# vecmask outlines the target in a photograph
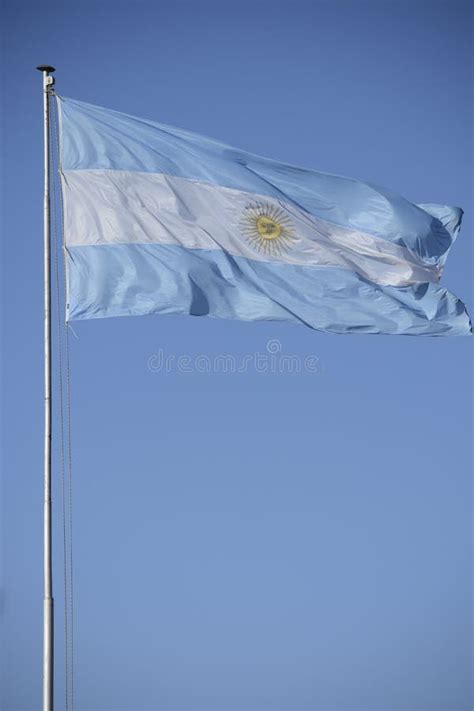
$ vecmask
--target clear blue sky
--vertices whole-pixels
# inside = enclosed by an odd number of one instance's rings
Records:
[[[187,317],[146,317],[79,322],[72,339],[77,711],[468,711],[471,707],[471,384],[472,340],[327,335],[289,324],[227,322]],[[2,646],[6,649],[3,711],[36,711],[40,705],[42,598],[42,81],[34,67],[43,61],[57,66],[57,89],[62,94],[189,129],[276,159],[381,183],[417,202],[446,202],[466,208],[464,224],[445,271],[444,283],[472,308],[472,115],[471,13],[469,2],[165,1],[9,2],[4,7],[4,218],[2,234],[4,281],[4,414]],[[247,354],[265,352],[268,339],[279,339],[284,353],[319,357],[318,374],[152,372],[147,365],[152,355]],[[58,709],[63,689],[60,525],[56,526],[57,666]]]

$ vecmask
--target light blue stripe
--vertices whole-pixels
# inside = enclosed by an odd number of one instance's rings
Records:
[[[236,149],[196,134],[70,99],[61,98],[59,102],[61,117],[62,170],[101,169],[163,173],[272,197],[293,203],[316,217],[344,227],[360,230],[406,247],[429,264],[444,263],[449,249],[457,234],[462,214],[461,209],[435,205],[414,205],[390,190],[369,183],[287,165]]]
[[[68,248],[69,305],[69,319],[81,319],[152,314],[183,314],[245,320],[280,320],[304,323],[314,329],[342,333],[375,333],[421,335],[466,335],[470,333],[470,324],[464,305],[445,289],[428,284],[405,288],[379,287],[344,269],[261,262],[233,256],[220,250],[190,250],[177,246],[132,244],[78,247]]]

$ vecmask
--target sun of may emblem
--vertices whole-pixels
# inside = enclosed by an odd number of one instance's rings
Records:
[[[277,256],[289,249],[294,241],[295,237],[291,222],[286,213],[282,208],[269,204],[248,205],[242,216],[240,223],[243,234],[252,247],[259,252],[271,256]]]

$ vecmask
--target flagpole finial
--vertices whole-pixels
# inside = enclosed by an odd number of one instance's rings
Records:
[[[49,65],[40,65],[36,67],[38,71],[44,72],[51,73],[55,71],[55,67],[53,67]]]

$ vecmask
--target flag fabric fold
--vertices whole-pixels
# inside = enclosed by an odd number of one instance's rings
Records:
[[[466,335],[472,331],[463,302],[438,285],[447,256],[458,233],[463,212],[458,208],[431,204],[415,205],[387,189],[355,180],[291,166],[238,150],[199,135],[58,96],[61,175],[63,196],[67,278],[67,319],[154,314],[186,314],[247,320],[282,320],[300,322],[318,330],[340,333],[373,333],[423,335]]]

